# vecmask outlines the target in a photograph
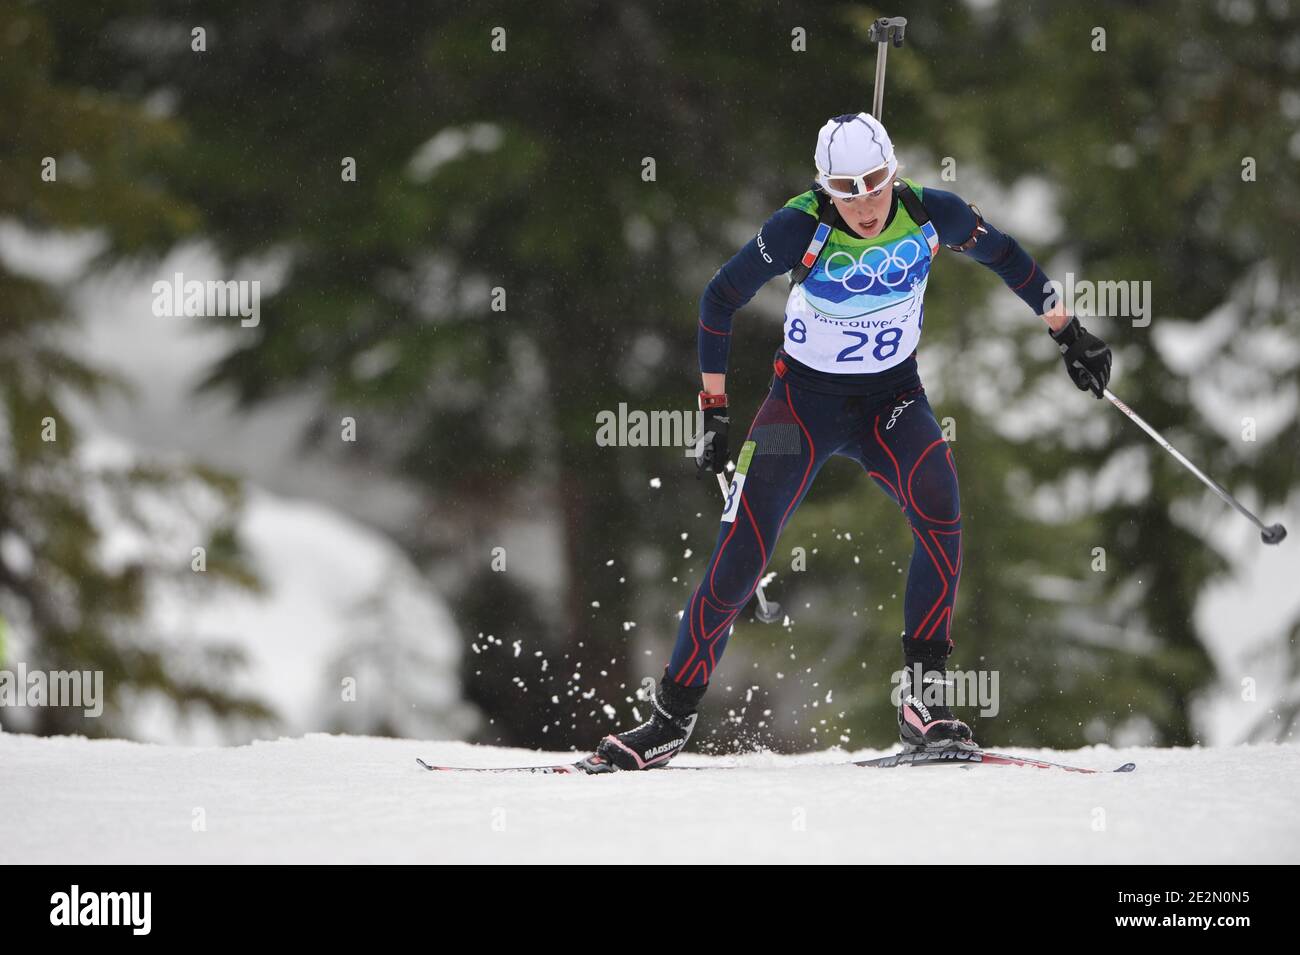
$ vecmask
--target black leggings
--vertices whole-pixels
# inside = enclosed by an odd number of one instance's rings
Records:
[[[778,373],[737,457],[737,467],[716,544],[701,581],[685,607],[667,674],[676,682],[695,687],[707,683],[724,650],[734,618],[747,605],[775,549],[781,531],[810,488],[821,466],[834,454],[853,458],[900,507],[913,530],[914,545],[904,597],[904,647],[925,656],[951,651],[951,622],[961,564],[961,523],[957,473],[952,454],[917,378],[877,394],[852,396],[822,394],[796,385],[778,362]]]

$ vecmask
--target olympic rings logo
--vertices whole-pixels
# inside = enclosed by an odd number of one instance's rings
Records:
[[[922,251],[919,243],[913,238],[908,238],[893,247],[875,246],[868,248],[856,260],[851,253],[841,250],[834,252],[825,260],[824,271],[828,278],[839,283],[848,291],[854,293],[867,292],[878,282],[887,289],[897,288],[907,279],[909,270],[922,259]],[[836,259],[841,256],[845,261],[836,272]],[[849,283],[860,276],[860,287]],[[910,261],[906,256],[910,250]]]

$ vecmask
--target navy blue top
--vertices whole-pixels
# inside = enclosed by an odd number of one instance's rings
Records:
[[[758,234],[715,273],[701,297],[698,349],[701,372],[724,373],[727,369],[732,318],[735,312],[749,302],[766,282],[793,269],[807,249],[818,220],[798,209],[784,206],[768,219]],[[1013,237],[984,222],[987,231],[964,253],[992,270],[1037,314],[1043,314],[1049,278]],[[961,245],[970,238],[978,220],[966,201],[951,192],[924,187],[922,203],[943,245]],[[898,201],[895,195],[886,224],[887,228],[896,213]],[[841,220],[835,226],[848,229]]]

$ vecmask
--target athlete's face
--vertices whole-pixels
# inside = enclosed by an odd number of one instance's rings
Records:
[[[831,196],[841,217],[856,233],[865,238],[875,237],[882,231],[890,209],[892,198],[891,189],[885,188],[876,195],[866,195],[847,199]]]

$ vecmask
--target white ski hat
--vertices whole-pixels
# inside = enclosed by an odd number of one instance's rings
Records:
[[[897,168],[893,145],[883,125],[872,115],[864,112],[838,116],[828,120],[819,132],[814,157],[821,179],[833,176],[853,176],[888,166],[891,178]]]

